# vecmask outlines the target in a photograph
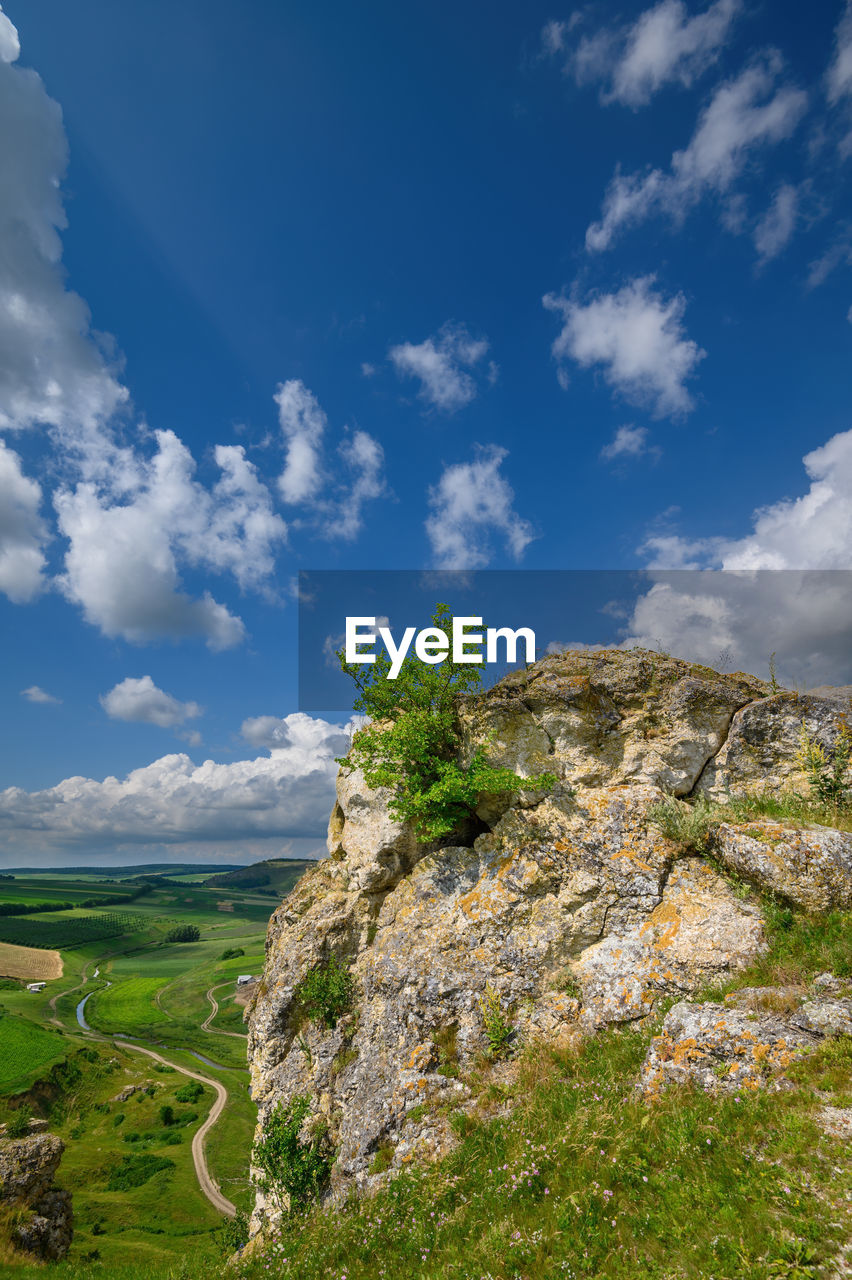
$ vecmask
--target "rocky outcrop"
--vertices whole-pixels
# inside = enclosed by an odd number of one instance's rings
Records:
[[[58,1260],[67,1254],[73,1235],[72,1199],[70,1192],[57,1188],[54,1184],[64,1148],[62,1140],[55,1135],[39,1133],[14,1140],[0,1140],[0,1204],[13,1210],[12,1244],[17,1248],[45,1260]]]
[[[637,650],[555,654],[461,704],[462,756],[476,752],[527,777],[547,770],[558,778],[552,792],[483,798],[476,825],[439,847],[420,844],[410,829],[389,818],[386,795],[368,788],[359,772],[342,768],[329,831],[329,858],[306,874],[270,920],[265,973],[249,1015],[249,1058],[260,1127],[275,1104],[305,1094],[326,1124],[336,1152],[330,1194],[369,1189],[415,1156],[440,1152],[449,1140],[440,1105],[465,1103],[466,1089],[460,1079],[487,1045],[480,1002],[489,987],[515,1042],[568,1039],[610,1023],[645,1019],[664,998],[683,998],[750,963],[766,946],[758,898],[748,887],[796,890],[788,896],[815,909],[846,900],[852,884],[852,837],[800,832],[772,847],[754,831],[724,831],[716,848],[719,861],[737,869],[743,881],[733,888],[711,863],[665,838],[649,818],[650,807],[666,796],[716,795],[749,773],[758,743],[767,777],[796,781],[802,703],[742,674],[727,676],[655,653]],[[349,963],[356,994],[354,1008],[331,1029],[299,1019],[295,994],[300,980],[332,955]],[[816,718],[806,706],[812,730],[830,740],[837,723]],[[253,1225],[258,1231],[272,1212],[260,1197]],[[797,863],[789,877],[778,870],[786,857]],[[829,699],[815,700],[836,718],[840,713]],[[805,1043],[816,1034],[803,1027],[794,1033]]]
[[[852,839],[847,833],[825,828],[792,829],[780,823],[765,820],[738,825],[722,824],[713,832],[710,848],[720,862],[728,869],[754,885],[772,892],[793,905],[811,913],[823,912],[852,905]]]
[[[824,1038],[852,1032],[852,999],[842,993],[850,988],[831,975],[822,975],[810,993],[781,988],[746,988],[731,994],[724,1002],[693,1003],[681,1001],[665,1015],[660,1034],[652,1042],[643,1067],[641,1084],[646,1096],[655,1097],[668,1085],[691,1082],[710,1092],[736,1092],[767,1087],[778,1088],[786,1086],[785,1071],[793,1062],[811,1052]]]

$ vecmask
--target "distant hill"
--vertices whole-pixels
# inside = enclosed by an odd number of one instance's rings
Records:
[[[148,875],[169,875],[174,876],[184,874],[207,875],[217,872],[239,872],[246,864],[161,863],[151,863],[128,866],[107,866],[43,867],[31,865],[27,867],[1,869],[5,875],[30,877],[43,874],[57,877],[61,876],[76,877],[85,876],[106,879],[125,879]]]
[[[248,890],[253,889],[262,894],[278,897],[283,897],[290,891],[306,869],[316,864],[311,860],[270,859],[236,869],[218,873],[203,881],[206,887]]]

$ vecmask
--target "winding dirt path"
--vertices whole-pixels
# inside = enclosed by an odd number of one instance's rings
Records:
[[[168,1060],[152,1050],[120,1039],[115,1039],[114,1043],[123,1049],[141,1053],[160,1063],[171,1067],[178,1072],[214,1089],[218,1095],[205,1121],[199,1128],[192,1139],[192,1155],[196,1173],[202,1192],[219,1212],[229,1217],[235,1217],[236,1208],[223,1194],[208,1169],[204,1147],[205,1138],[218,1119],[228,1099],[228,1092],[221,1083]]]
[[[214,992],[221,987],[230,985],[230,981],[216,985],[207,990],[206,997],[212,1007],[212,1011],[201,1025],[200,1029],[210,1034],[219,1034],[238,1038],[244,1041],[247,1040],[247,1035],[213,1027],[210,1024],[217,1015],[219,1010],[219,1006],[214,996]]]

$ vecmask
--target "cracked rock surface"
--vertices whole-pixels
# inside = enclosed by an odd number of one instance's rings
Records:
[[[72,1199],[70,1192],[55,1187],[54,1182],[65,1146],[58,1136],[46,1133],[37,1133],[18,1139],[0,1140],[0,1204],[16,1209],[18,1220],[13,1230],[13,1239],[18,1247],[44,1260],[58,1260],[67,1254],[73,1235]]]
[[[552,792],[482,799],[478,830],[437,845],[420,845],[411,829],[389,818],[386,793],[369,790],[359,772],[342,768],[329,829],[329,857],[305,875],[270,920],[265,971],[248,1018],[252,1088],[261,1126],[275,1103],[307,1094],[337,1150],[329,1195],[369,1190],[389,1175],[373,1167],[398,1168],[418,1157],[439,1155],[452,1140],[445,1113],[467,1097],[459,1078],[487,1047],[479,1003],[488,983],[496,992],[517,1041],[565,1039],[610,1023],[644,1019],[664,998],[683,997],[751,963],[766,946],[759,901],[748,885],[790,893],[791,900],[816,904],[845,901],[852,890],[852,837],[782,830],[775,845],[732,827],[716,854],[748,882],[736,892],[707,859],[686,853],[648,821],[648,809],[666,795],[716,794],[743,777],[752,785],[765,776],[801,784],[796,763],[802,705],[749,675],[723,675],[656,653],[608,650],[551,655],[461,705],[462,759],[480,749],[489,762],[528,776],[547,770],[559,779]],[[303,976],[333,955],[349,963],[357,992],[353,1009],[334,1027],[299,1025],[293,992]],[[818,698],[821,733],[829,742],[841,712],[830,698]],[[789,1044],[811,1043],[819,1033],[808,1025],[786,1031]],[[259,1196],[252,1226],[258,1232],[275,1214]]]

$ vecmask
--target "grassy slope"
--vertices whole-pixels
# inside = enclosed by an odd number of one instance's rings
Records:
[[[403,1275],[428,1280],[449,1277],[535,1278],[564,1276],[621,1278],[740,1277],[744,1280],[828,1275],[836,1252],[852,1235],[852,1154],[847,1145],[822,1133],[813,1119],[819,1105],[852,1105],[852,1039],[840,1036],[791,1070],[797,1090],[715,1097],[690,1089],[669,1091],[658,1104],[648,1105],[635,1093],[635,1080],[654,1027],[600,1034],[572,1053],[529,1047],[508,1082],[484,1069],[469,1079],[481,1106],[476,1118],[457,1112],[453,1123],[463,1141],[438,1165],[400,1177],[371,1201],[350,1204],[343,1212],[313,1210],[291,1224],[263,1259],[236,1269],[239,1280],[264,1276],[303,1280],[346,1274],[348,1280],[377,1280]],[[776,908],[768,917],[773,943],[769,954],[735,983],[804,983],[825,969],[852,978],[852,913],[836,913],[816,923]],[[510,1114],[489,1119],[488,1112],[509,1106]]]

